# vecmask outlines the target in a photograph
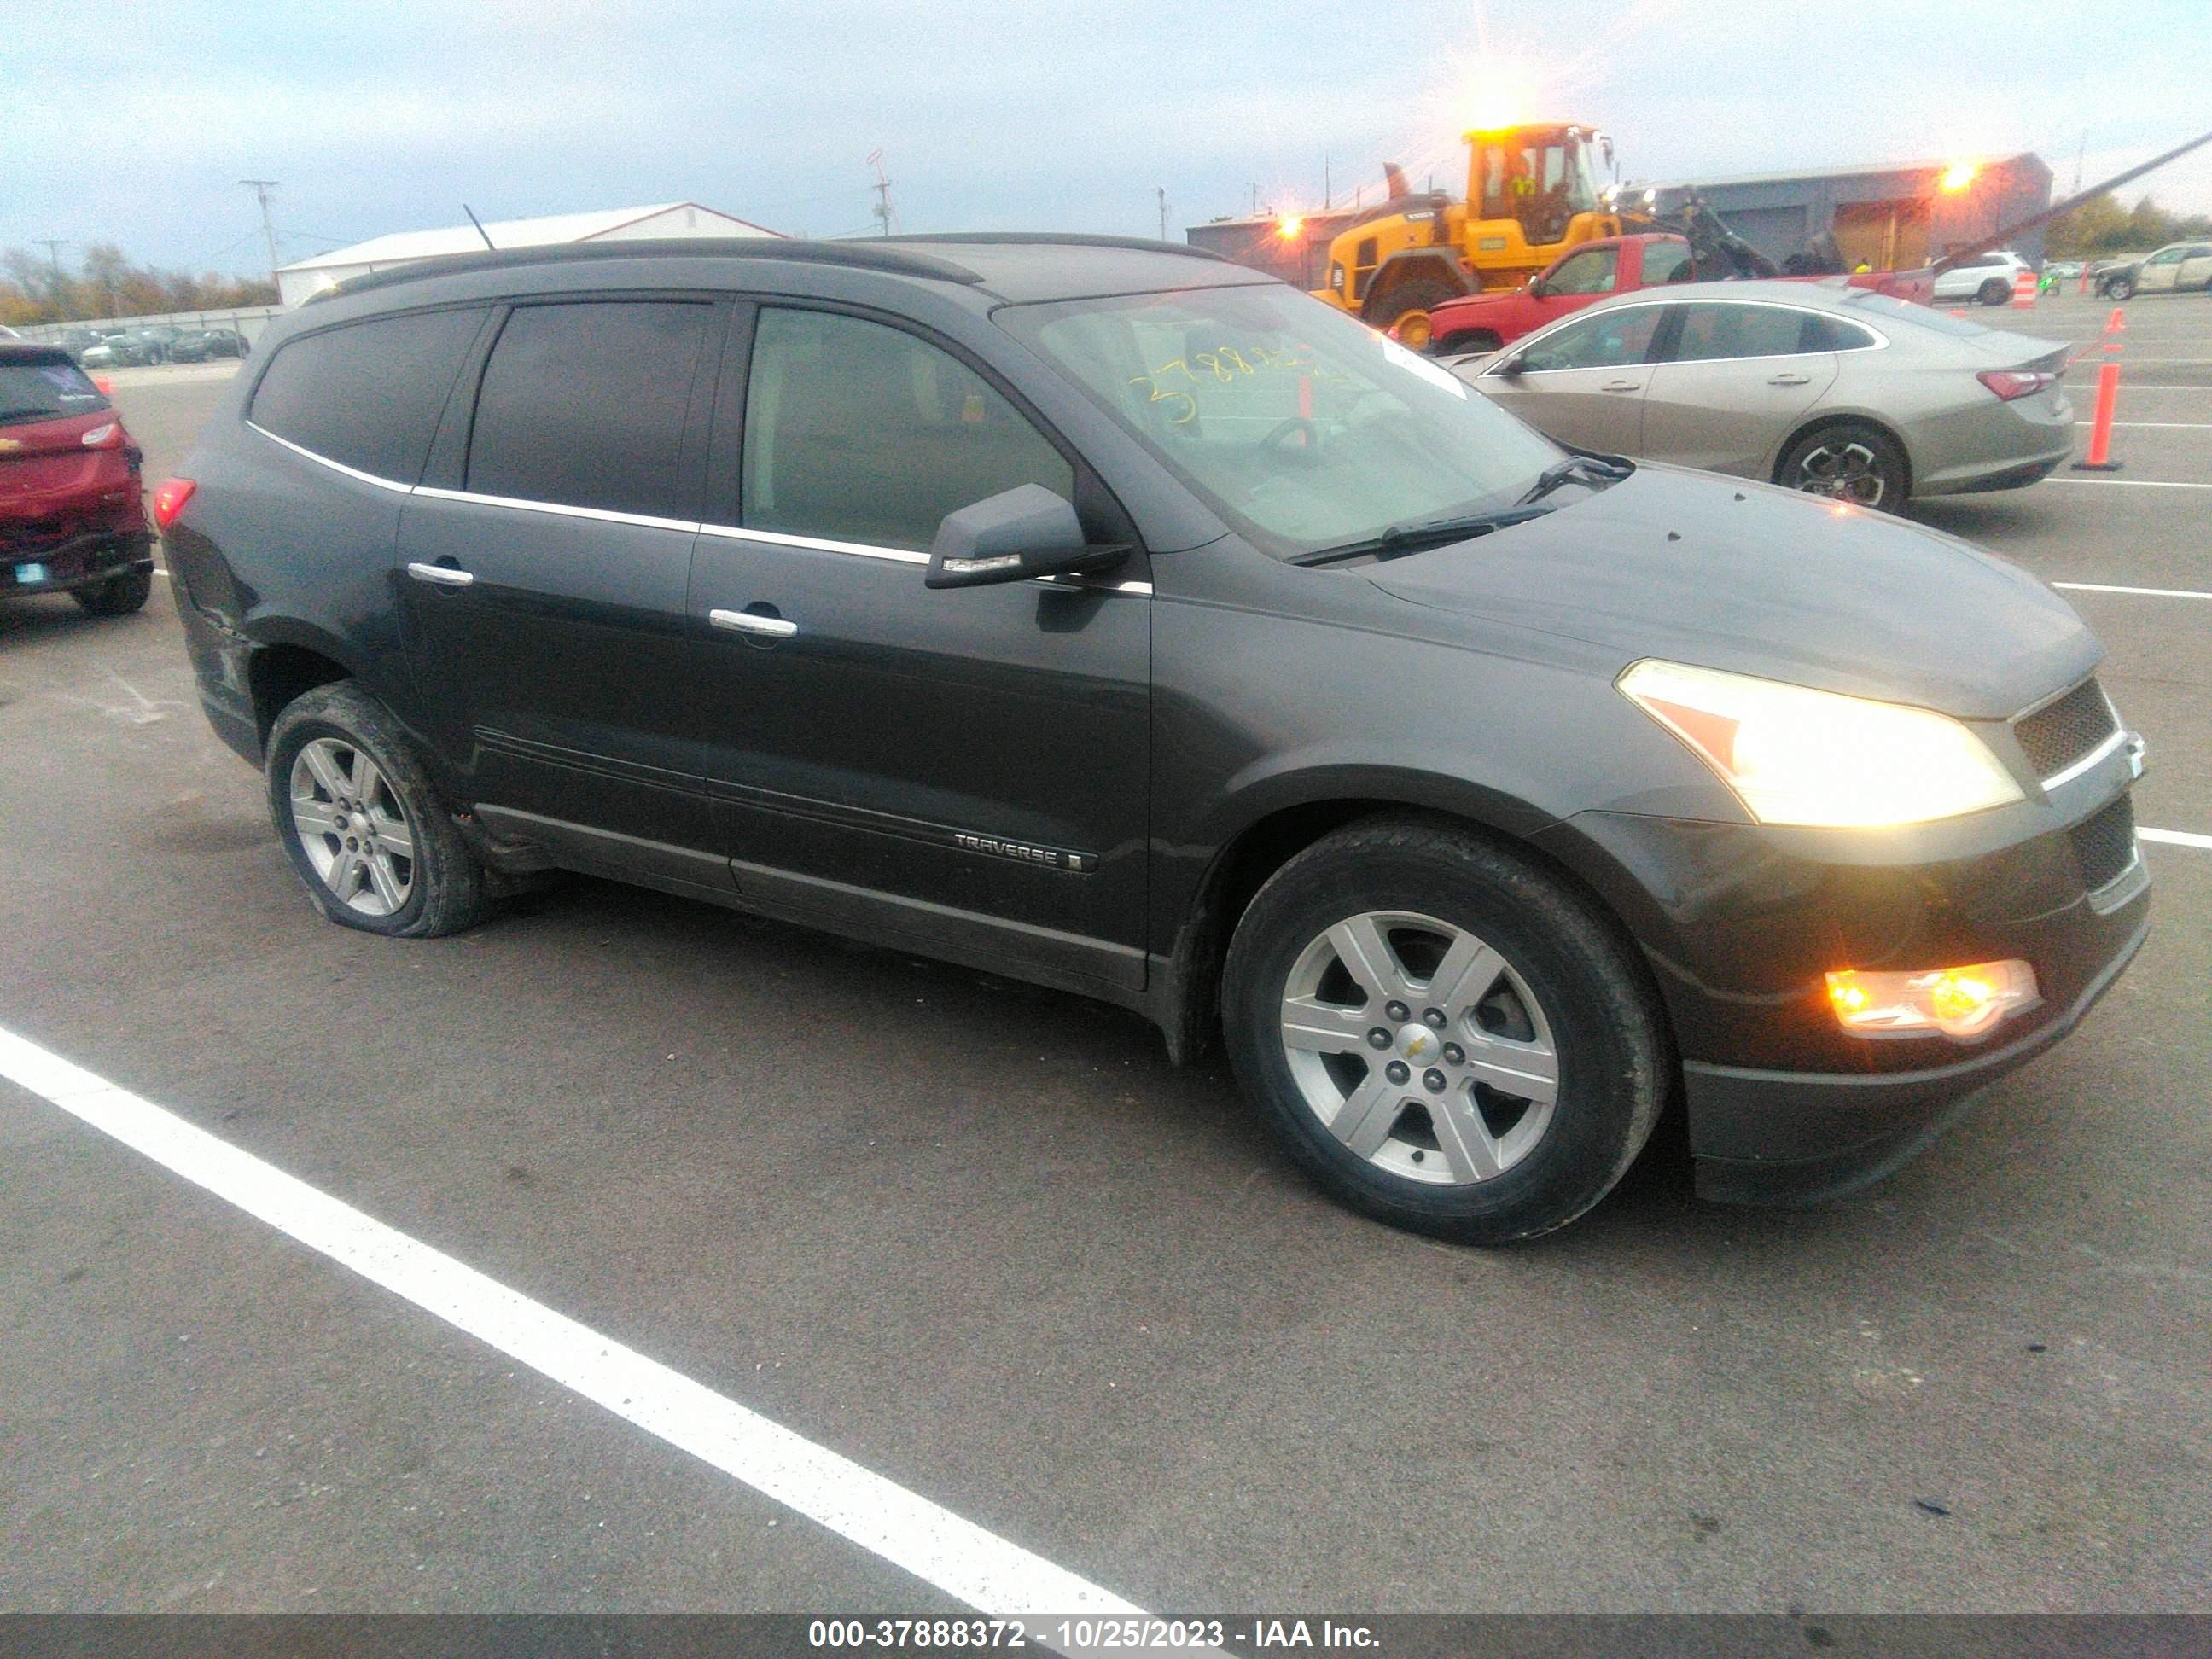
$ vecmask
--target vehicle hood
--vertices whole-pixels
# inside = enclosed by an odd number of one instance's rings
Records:
[[[1405,601],[1618,649],[1626,663],[1650,656],[1929,708],[1963,718],[2003,719],[2088,673],[2102,647],[2068,604],[2027,570],[1953,538],[1898,519],[1768,487],[1646,463],[1630,477],[1542,518],[1470,541],[1388,561],[1366,572],[1376,586]]]

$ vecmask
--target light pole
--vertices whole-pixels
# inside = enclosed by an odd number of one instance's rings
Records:
[[[240,179],[240,185],[254,190],[258,202],[267,251],[269,269],[272,283],[277,283],[278,256],[269,203],[269,192],[279,185],[280,181],[255,179]]]

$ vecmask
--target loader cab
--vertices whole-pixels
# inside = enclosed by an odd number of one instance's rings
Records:
[[[1528,250],[1555,249],[1599,233],[1575,225],[1578,216],[1601,212],[1600,158],[1609,147],[1601,136],[1588,127],[1549,124],[1465,134],[1471,149],[1468,201],[1470,218],[1492,224],[1514,223]]]

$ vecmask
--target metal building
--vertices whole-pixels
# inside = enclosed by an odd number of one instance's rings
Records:
[[[481,234],[474,225],[393,234],[332,251],[282,267],[276,271],[281,301],[288,308],[348,277],[437,256],[483,251],[488,236],[493,247],[503,248],[587,241],[691,237],[775,237],[779,234],[694,203],[677,203],[488,222]]]
[[[2052,174],[2038,155],[2023,153],[1978,163],[1883,163],[1804,172],[1689,181],[1660,190],[1659,206],[1672,210],[1692,190],[1747,241],[1778,262],[1823,234],[1834,236],[1848,263],[1882,270],[1914,268],[1983,240],[2008,223],[2033,216],[2050,204]],[[2013,246],[2032,263],[2041,264],[2044,241],[2040,229],[2021,234]]]
[[[1185,228],[1187,243],[1272,275],[1305,290],[1318,289],[1325,280],[1328,246],[1334,237],[1369,207],[1323,210],[1301,215],[1267,214],[1254,216],[1225,217]]]

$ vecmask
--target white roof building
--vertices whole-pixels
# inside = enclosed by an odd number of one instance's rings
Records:
[[[486,222],[483,228],[495,249],[590,241],[692,237],[775,237],[780,234],[692,202],[676,203]],[[297,306],[312,295],[352,276],[438,256],[483,251],[485,240],[472,224],[459,227],[391,234],[285,265],[276,271],[282,304]]]

